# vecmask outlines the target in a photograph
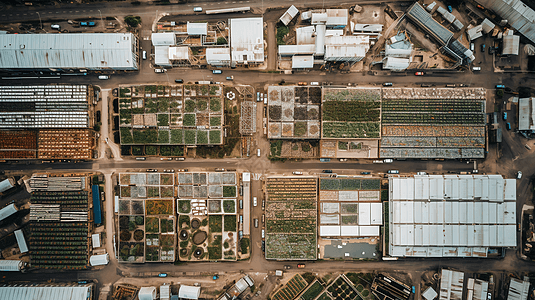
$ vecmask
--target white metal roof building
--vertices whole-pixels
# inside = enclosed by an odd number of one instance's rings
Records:
[[[439,300],[460,300],[462,299],[464,280],[464,273],[445,269],[442,269],[441,275],[440,288]]]
[[[10,177],[0,182],[0,193],[4,192],[14,187],[15,181],[14,183],[14,178]]]
[[[325,54],[324,56],[326,61],[340,61],[357,62],[363,59],[370,47],[369,42],[369,36],[329,36],[325,38]],[[316,42],[318,39],[316,37]]]
[[[208,64],[215,66],[229,66],[231,62],[230,53],[230,48],[206,48],[206,59]]]
[[[0,261],[0,272],[13,271],[20,271],[24,265],[24,262],[21,260],[7,260],[3,259],[1,260]],[[0,299],[4,299],[2,298],[0,298]]]
[[[0,86],[0,107],[5,107],[0,113],[0,128],[87,128],[89,127],[88,101],[88,95],[87,86],[83,85],[48,85],[44,86]]]
[[[495,24],[490,21],[489,19],[485,18],[481,24],[483,32],[483,33],[487,34],[492,31],[495,27]]]
[[[306,45],[315,44],[315,35],[316,37],[315,30],[315,26],[307,26],[303,27],[300,27],[296,29],[296,45]],[[285,45],[280,45],[283,46]]]
[[[325,24],[326,26],[330,28],[344,28],[348,23],[348,10],[346,9],[326,9],[327,20]]]
[[[186,299],[198,299],[200,295],[200,287],[191,286],[181,285],[179,289],[179,298]]]
[[[500,175],[418,175],[413,177],[389,177],[389,255],[396,257],[486,257],[490,247],[516,247],[516,179],[505,179]]]
[[[518,130],[535,130],[535,98],[520,98],[518,101],[519,109],[519,113]]]
[[[509,287],[507,300],[527,300],[530,287],[530,282],[528,281],[522,281],[518,279],[511,277]]]
[[[264,63],[264,49],[263,26],[263,18],[251,18],[229,19],[230,35],[230,42],[232,62],[237,64]]]
[[[438,295],[438,293],[430,286],[422,293],[422,297],[426,300],[434,300]]]
[[[172,32],[166,32],[164,33],[152,33],[151,38],[152,44],[154,47],[154,56],[155,60],[154,61],[155,65],[167,67],[171,66],[171,63],[169,59],[170,54],[169,47],[176,45],[176,35]]]
[[[131,33],[62,33],[60,34],[0,34],[0,68],[5,69],[81,69],[100,70],[104,69],[125,70],[138,70],[137,55],[137,37]]]
[[[0,221],[3,220],[8,217],[17,212],[18,210],[15,205],[16,204],[11,204],[1,209],[0,210]]]
[[[203,35],[207,35],[208,27],[208,23],[194,23],[188,22],[187,25],[187,34],[190,35],[196,36]]]
[[[170,285],[167,284],[165,285],[160,286],[160,300],[169,300],[170,298]]]
[[[190,48],[186,46],[182,46],[180,47],[169,47],[168,53],[168,57],[169,61],[185,61],[189,60]]]
[[[138,296],[139,300],[155,300],[156,298],[156,288],[154,287],[141,287],[138,293]]]
[[[313,68],[314,62],[314,56],[312,55],[302,55],[304,56],[298,55],[294,55],[292,58],[292,68],[295,69],[300,69]]]
[[[14,233],[21,253],[25,253],[29,250],[23,233],[22,230],[16,230]]]
[[[299,12],[297,8],[293,5],[291,5],[287,11],[280,17],[280,20],[286,27],[298,13]]]
[[[503,49],[502,54],[505,55],[518,55],[519,53],[520,37],[521,36],[510,34],[503,36]]]
[[[52,286],[48,284],[45,286],[23,286],[19,285],[15,286],[4,286],[0,287],[0,299],[41,300],[48,300],[52,299],[57,300],[89,300],[93,299],[92,294],[92,284],[71,286]]]
[[[284,56],[301,55],[314,54],[316,46],[313,44],[309,45],[279,45],[278,48],[279,55]]]

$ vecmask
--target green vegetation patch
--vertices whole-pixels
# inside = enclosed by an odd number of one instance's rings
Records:
[[[322,117],[324,121],[339,121],[344,122],[348,121],[361,122],[378,122],[380,115],[379,109],[380,105],[380,102],[356,101],[327,101],[322,104]]]
[[[178,203],[178,209],[179,213],[189,214],[191,210],[191,204],[190,200],[179,200]]]
[[[120,132],[121,144],[131,144],[133,143],[133,139],[132,134],[129,128],[120,127]]]
[[[195,101],[191,100],[186,100],[185,103],[184,112],[189,113],[194,112],[195,108]]]
[[[191,145],[196,143],[196,130],[185,130],[185,144],[190,145]]]
[[[218,130],[210,130],[209,133],[210,144],[221,144],[221,132]]]
[[[210,215],[209,218],[209,226],[210,232],[222,232],[222,215]]]
[[[159,219],[155,217],[147,217],[146,219],[146,223],[145,228],[147,233],[158,233],[159,231]]]
[[[303,219],[286,219],[270,220],[266,220],[266,230],[271,233],[286,233],[290,232],[295,233],[311,233],[315,232],[316,220],[312,218],[305,218]]]
[[[168,144],[169,142],[169,131],[167,130],[159,130],[158,133],[158,143],[161,144]]]
[[[182,129],[172,129],[171,132],[171,144],[184,144],[183,131]]]
[[[223,186],[223,197],[236,197],[236,186]]]
[[[147,200],[146,202],[145,200],[146,210],[146,214],[149,215],[172,215],[173,213],[173,201],[171,200]]]
[[[184,117],[183,125],[186,127],[194,127],[196,123],[196,115],[194,114],[185,114]]]
[[[197,144],[208,144],[208,131],[197,131]]]
[[[217,116],[218,117],[210,117],[210,126],[221,126],[221,117]]]
[[[137,144],[152,144],[157,143],[158,135],[158,133],[156,129],[149,129],[145,130],[137,129],[133,129],[133,135],[134,143]]]
[[[307,123],[305,122],[296,122],[294,128],[294,135],[297,136],[305,136],[307,133]]]
[[[302,294],[301,299],[304,300],[312,300],[316,298],[323,290],[324,289],[322,285],[317,281],[316,281]]]
[[[158,150],[157,146],[145,146],[145,151],[146,155],[152,155],[150,156],[157,155]]]
[[[197,100],[197,106],[196,104],[197,110],[201,111],[205,111],[208,107],[208,102],[205,100]]]
[[[158,126],[169,126],[169,115],[167,114],[158,114]]]
[[[223,209],[225,213],[235,213],[235,209],[236,205],[234,200],[223,200]]]
[[[330,138],[379,138],[380,134],[380,125],[378,122],[360,123],[336,122],[323,122],[322,127],[323,137]]]
[[[236,215],[225,215],[224,218],[224,231],[227,231],[236,232],[236,224],[237,220]]]
[[[210,110],[213,112],[219,112],[221,109],[221,102],[220,98],[218,98],[212,97],[210,100]]]

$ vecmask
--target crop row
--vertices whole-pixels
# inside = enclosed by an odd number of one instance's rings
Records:
[[[40,264],[34,263],[32,263],[32,266],[35,267],[47,269],[65,269],[76,270],[85,269],[87,266],[86,262],[85,264],[74,265],[72,264],[44,264],[38,263]]]
[[[343,121],[366,122],[374,122],[379,121],[379,112],[380,102],[354,101],[328,101],[323,103],[322,107],[323,121]]]
[[[451,125],[476,124],[484,124],[484,114],[478,114],[438,113],[382,113],[382,124],[428,124]]]
[[[326,138],[379,138],[380,129],[380,125],[376,122],[360,123],[338,122],[323,122],[322,128],[323,132],[322,136]]]
[[[398,99],[394,100],[384,100],[382,103],[382,112],[397,111],[407,111],[422,112],[426,111],[443,112],[479,112],[484,113],[484,103],[480,100],[460,100],[438,99],[428,100],[430,99],[422,100],[413,99],[407,100],[401,100]]]

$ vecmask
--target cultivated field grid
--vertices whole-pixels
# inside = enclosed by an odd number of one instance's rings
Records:
[[[223,104],[223,98],[222,85],[195,85],[158,85],[136,86],[123,86],[119,88],[119,103],[121,144],[130,145],[144,145],[148,144],[161,145],[198,145],[222,144]]]
[[[317,179],[313,178],[298,178],[283,177],[279,178],[268,178],[267,182],[266,217],[266,259],[277,259],[302,260],[306,259],[313,260],[317,258],[316,238],[317,226]]]

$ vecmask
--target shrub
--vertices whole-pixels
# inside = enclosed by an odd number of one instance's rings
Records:
[[[284,45],[285,43],[283,39],[286,34],[288,34],[289,30],[289,28],[285,26],[279,26],[278,28],[277,26],[277,31],[276,35],[277,41],[277,45]]]
[[[229,248],[229,243],[228,242],[224,242],[223,247],[225,248]]]
[[[311,149],[311,148],[310,144],[306,143],[305,142],[302,146],[302,150],[305,152],[309,152]]]
[[[216,44],[219,45],[223,45],[228,44],[227,40],[223,37],[218,37],[217,40]]]
[[[221,126],[221,117],[210,117],[210,126]]]
[[[131,221],[130,221],[128,225],[128,229],[131,231],[135,230],[137,226],[135,222]]]
[[[179,213],[183,213],[187,214],[190,212],[191,208],[190,200],[179,200],[178,203],[178,209]]]
[[[242,254],[246,254],[248,253],[248,249],[250,244],[250,242],[249,238],[243,238],[240,240],[240,244],[241,252]]]
[[[190,226],[190,217],[187,215],[180,215],[179,218],[179,228],[182,228],[182,225],[184,224],[187,226],[184,228],[189,228]]]
[[[124,18],[125,24],[126,22],[128,26],[132,27],[136,27],[141,23],[141,19],[140,16],[135,16],[129,15]]]
[[[120,234],[120,240],[123,241],[129,241],[131,238],[131,232],[128,230],[122,230]]]
[[[144,223],[144,218],[141,216],[136,216],[135,219],[135,223],[138,225],[143,225]]]
[[[139,241],[143,240],[144,236],[144,234],[143,230],[139,230],[139,229],[135,231],[134,232],[134,240]]]

